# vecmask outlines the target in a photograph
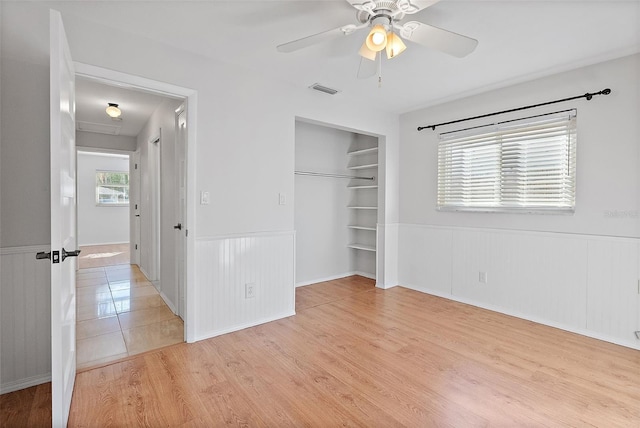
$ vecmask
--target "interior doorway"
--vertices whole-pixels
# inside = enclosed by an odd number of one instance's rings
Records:
[[[186,117],[186,143],[184,148],[185,168],[185,177],[184,218],[180,229],[173,229],[178,224],[172,224],[170,216],[168,223],[164,223],[162,227],[165,232],[167,227],[174,233],[183,233],[185,243],[183,251],[184,269],[182,276],[184,302],[184,310],[182,316],[184,323],[184,337],[188,343],[195,341],[194,302],[193,282],[195,267],[195,262],[193,256],[195,252],[195,223],[196,193],[195,187],[196,177],[195,171],[190,165],[195,165],[197,105],[197,91],[183,87],[142,77],[81,63],[74,62],[76,77],[79,77],[116,86],[122,88],[164,96],[170,98],[183,100]],[[162,248],[172,248],[167,243],[164,239]],[[144,163],[142,153],[140,153],[140,164]],[[173,160],[173,156],[169,154],[165,160]],[[175,110],[171,120],[175,125]],[[136,217],[132,215],[132,223]],[[132,188],[137,187],[132,182]]]
[[[135,354],[184,341],[186,328],[184,320],[186,309],[184,302],[186,280],[178,282],[178,260],[186,260],[186,254],[175,254],[186,250],[186,246],[175,245],[181,231],[174,229],[175,212],[186,213],[186,178],[180,181],[176,175],[174,156],[178,154],[177,137],[178,109],[184,117],[182,134],[186,135],[188,121],[185,98],[155,91],[141,87],[123,87],[121,83],[94,76],[78,76],[81,85],[107,88],[102,100],[94,100],[94,104],[103,104],[97,114],[104,114],[104,106],[117,103],[121,114],[120,119],[100,125],[99,120],[79,120],[77,134],[83,133],[82,138],[77,138],[79,147],[102,151],[106,145],[109,152],[127,152],[125,161],[129,166],[125,180],[123,168],[111,172],[127,184],[127,189],[103,189],[104,199],[108,204],[110,195],[115,200],[126,193],[127,205],[127,244],[113,243],[103,248],[86,248],[85,255],[95,260],[102,259],[107,262],[81,267],[77,275],[78,309],[77,336],[78,368],[93,367]],[[123,263],[110,263],[105,259],[116,257],[116,253],[124,259],[126,252],[134,256]],[[82,97],[87,95],[80,90],[77,105],[77,116],[82,119]],[[138,130],[117,133],[134,121],[138,122]],[[144,102],[152,103],[147,116],[141,118]],[[179,193],[177,183],[183,181],[184,185]],[[185,141],[184,150],[183,159],[187,158]],[[187,224],[187,219],[179,218],[182,224]],[[96,198],[95,205],[99,206],[101,201]],[[123,156],[111,153],[112,157]],[[186,176],[186,161],[183,170]]]

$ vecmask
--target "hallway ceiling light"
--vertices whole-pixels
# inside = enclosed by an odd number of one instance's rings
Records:
[[[118,106],[118,104],[112,103],[108,103],[108,107],[106,109],[106,113],[112,118],[119,118],[122,113]]]

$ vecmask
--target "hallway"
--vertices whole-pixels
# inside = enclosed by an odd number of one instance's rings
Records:
[[[136,265],[124,264],[108,265],[109,261],[118,260],[115,254],[121,252],[116,248],[101,245],[95,257],[89,257],[96,248],[83,247],[85,259],[81,259],[76,278],[77,306],[76,340],[77,356],[77,369],[83,369],[95,367],[133,355],[170,345],[183,342],[184,322],[169,309],[154,286],[148,280]]]

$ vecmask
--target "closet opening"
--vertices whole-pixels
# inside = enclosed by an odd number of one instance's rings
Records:
[[[322,283],[332,287],[374,287],[377,276],[377,227],[379,220],[379,184],[379,141],[378,137],[297,120],[295,131],[295,168],[294,219],[296,234],[296,287]]]

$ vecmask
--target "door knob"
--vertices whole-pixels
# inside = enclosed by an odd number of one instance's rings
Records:
[[[182,226],[181,223],[179,223],[173,227],[175,228],[173,229],[182,230]]]
[[[70,251],[66,251],[63,247],[62,249],[62,261],[63,261],[68,257],[76,257],[80,254],[81,250]]]
[[[36,259],[51,259],[51,252],[38,252],[36,255]]]

